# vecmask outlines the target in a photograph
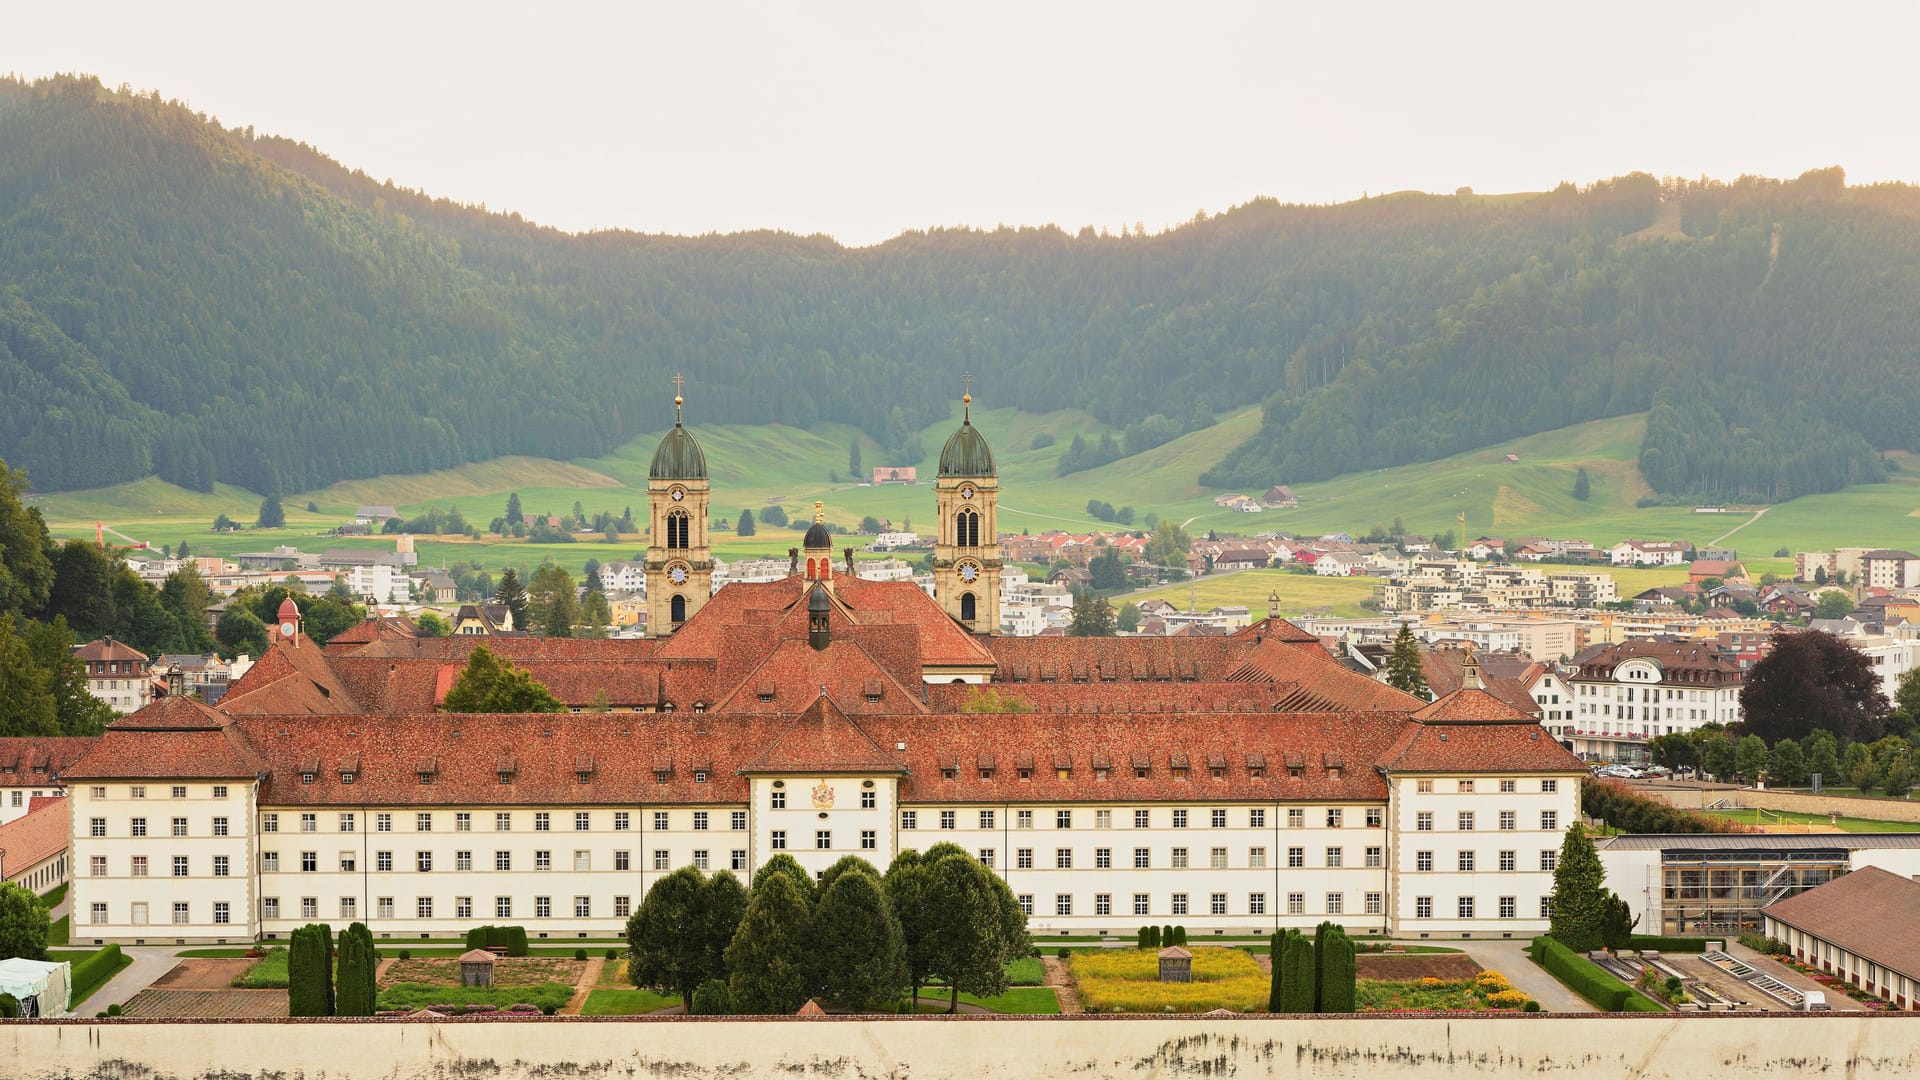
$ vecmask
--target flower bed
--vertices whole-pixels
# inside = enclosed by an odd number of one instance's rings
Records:
[[[1446,979],[1431,977],[1405,981],[1363,980],[1356,984],[1356,1008],[1362,1012],[1419,1011],[1463,1012],[1523,1011],[1533,999],[1514,988],[1501,972],[1484,969],[1472,979]]]
[[[494,987],[528,986],[548,983],[576,984],[587,963],[568,958],[528,957],[497,959],[493,966]],[[458,958],[417,958],[395,961],[383,979],[386,984],[424,984],[457,987],[461,984]]]
[[[1158,980],[1158,956],[1151,950],[1124,949],[1077,953],[1068,961],[1082,1002],[1088,1012],[1115,1013],[1201,1013],[1223,1008],[1237,1012],[1265,1012],[1272,980],[1250,953],[1234,947],[1193,947],[1191,983],[1163,983]]]
[[[575,990],[571,984],[547,983],[485,989],[411,983],[395,984],[380,991],[376,1007],[381,1011],[403,1009],[411,1011],[439,1006],[455,1006],[464,1011],[484,1012],[508,1010],[514,1005],[532,1005],[542,1012],[550,1013],[565,1005]]]

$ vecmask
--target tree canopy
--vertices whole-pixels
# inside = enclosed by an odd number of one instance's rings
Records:
[[[532,713],[564,711],[565,707],[526,671],[496,657],[483,645],[476,645],[467,664],[448,691],[440,707],[442,711],[470,713]]]
[[[1870,659],[1848,641],[1818,630],[1777,633],[1771,651],[1747,672],[1740,694],[1744,730],[1770,743],[1783,738],[1804,739],[1815,729],[1826,730],[1843,739],[1869,741],[1882,735],[1891,708]]]

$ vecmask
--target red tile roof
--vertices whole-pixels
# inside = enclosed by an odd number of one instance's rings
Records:
[[[46,785],[96,745],[99,737],[0,737],[0,787],[25,787]]]
[[[110,638],[102,638],[77,646],[73,652],[74,656],[83,661],[93,662],[114,661],[145,661],[149,658],[144,654]]]
[[[98,745],[69,769],[63,779],[249,779],[263,771],[264,764],[232,728],[213,730],[118,729],[116,724],[100,740]]]
[[[906,770],[900,758],[882,748],[861,726],[841,711],[822,692],[806,710],[783,725],[784,729],[765,751],[739,764],[742,773],[828,773],[901,773]]]
[[[71,839],[71,816],[70,801],[66,798],[32,799],[34,805],[27,814],[0,827],[0,851],[5,852],[5,868],[9,875],[22,873],[66,849]]]
[[[1862,958],[1915,979],[1920,979],[1920,934],[1913,929],[1920,924],[1920,883],[1871,865],[1845,874],[1814,888],[1764,907],[1761,913]]]
[[[323,651],[301,632],[291,643],[278,638],[219,702],[221,711],[233,715],[264,712],[280,713],[347,714],[363,711],[334,673]]]

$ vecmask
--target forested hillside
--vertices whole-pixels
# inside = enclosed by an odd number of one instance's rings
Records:
[[[968,370],[984,403],[1085,409],[1121,433],[1120,446],[1150,446],[1232,408],[1264,402],[1265,426],[1205,477],[1212,484],[1262,486],[1423,460],[1596,418],[1650,409],[1641,468],[1662,496],[1777,499],[1880,477],[1879,449],[1920,448],[1920,188],[1846,188],[1837,170],[1790,181],[1662,183],[1642,174],[1525,197],[1397,195],[1324,208],[1258,201],[1153,237],[1039,229],[910,233],[868,250],[774,232],[688,239],[617,233],[572,236],[375,182],[300,144],[223,127],[155,96],[111,93],[90,79],[0,83],[0,456],[27,471],[40,491],[96,486],[153,474],[203,492],[219,480],[262,492],[297,492],[347,478],[434,469],[511,453],[566,459],[599,455],[667,421],[673,371],[686,371],[692,422],[853,423],[907,462],[923,453],[914,432],[944,413]]]

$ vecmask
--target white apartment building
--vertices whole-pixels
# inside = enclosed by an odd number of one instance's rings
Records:
[[[599,574],[603,591],[610,594],[623,593],[645,595],[645,566],[644,561],[613,561],[600,565]]]
[[[347,588],[356,597],[378,604],[404,604],[410,602],[412,595],[412,581],[402,570],[383,564],[352,566],[341,574]]]
[[[1741,719],[1740,693],[1743,673],[1738,661],[1711,644],[1688,641],[1637,639],[1598,648],[1581,660],[1577,672],[1566,680],[1573,690],[1574,713],[1571,726],[1559,732],[1583,758],[1598,760],[1644,760],[1646,742],[1655,736],[1690,732],[1710,722],[1732,725]]]
[[[110,638],[104,638],[76,646],[73,655],[85,664],[88,691],[95,697],[106,703],[117,713],[124,715],[143,707],[153,700],[153,685],[148,656]]]
[[[1682,541],[1625,540],[1607,549],[1611,564],[1618,566],[1658,566],[1679,565],[1685,562],[1689,545]]]

